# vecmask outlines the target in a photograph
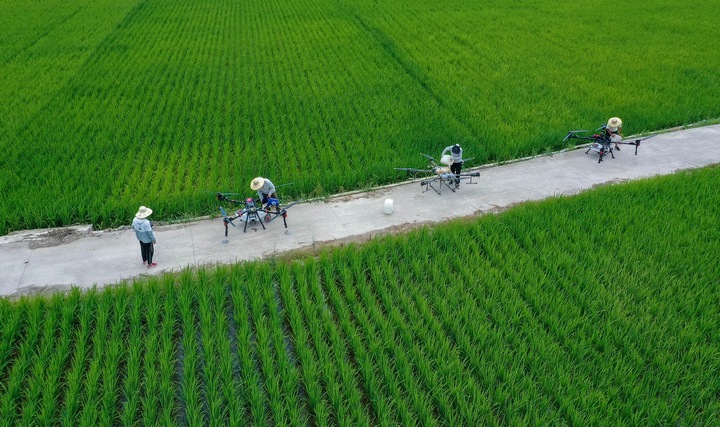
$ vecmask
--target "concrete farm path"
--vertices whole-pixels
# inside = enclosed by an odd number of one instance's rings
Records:
[[[478,168],[481,173],[476,185],[464,184],[456,194],[446,189],[440,196],[433,191],[425,192],[417,181],[300,204],[289,210],[287,230],[279,219],[267,225],[264,231],[259,225],[249,226],[245,234],[241,227],[230,228],[228,237],[224,236],[223,220],[218,218],[155,227],[156,238],[155,259],[159,265],[149,270],[141,263],[139,245],[130,227],[115,230],[95,231],[89,226],[20,231],[0,238],[0,296],[11,296],[65,289],[75,286],[82,288],[107,285],[147,275],[180,270],[190,267],[265,258],[295,250],[311,249],[321,245],[350,241],[361,241],[377,235],[403,231],[423,224],[498,211],[521,202],[539,200],[558,195],[573,195],[598,185],[656,176],[720,163],[720,124],[662,134],[643,142],[636,157],[631,146],[622,146],[621,152],[599,164],[595,153],[586,154],[583,148],[501,165]],[[385,199],[392,199],[394,211],[389,215],[384,213]],[[416,166],[424,165],[424,159],[418,155]]]

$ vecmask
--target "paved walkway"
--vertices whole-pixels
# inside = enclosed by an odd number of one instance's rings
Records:
[[[156,226],[155,258],[159,266],[149,270],[141,263],[139,245],[131,229],[95,231],[89,226],[23,231],[0,237],[0,297],[69,288],[72,284],[86,289],[94,284],[104,285],[149,274],[180,270],[189,266],[208,265],[260,258],[330,242],[367,239],[374,235],[402,230],[421,224],[500,210],[520,202],[538,200],[557,195],[572,195],[600,184],[637,179],[720,163],[720,124],[663,134],[643,142],[636,157],[631,146],[622,146],[621,152],[599,164],[595,153],[585,154],[585,150],[575,150],[482,169],[477,185],[463,185],[456,194],[446,189],[440,196],[433,191],[424,192],[417,181],[295,206],[289,210],[287,230],[280,219],[266,225],[267,229],[249,225],[246,234],[239,228],[231,228],[225,238],[222,218],[206,219],[178,225]],[[392,199],[394,211],[390,216],[384,213],[385,199]],[[418,155],[416,164],[399,166],[424,166],[426,160]]]

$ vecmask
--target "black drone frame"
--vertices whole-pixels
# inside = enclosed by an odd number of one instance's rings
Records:
[[[475,177],[479,177],[481,173],[477,172],[455,174],[451,172],[446,172],[438,173],[437,171],[441,169],[441,166],[437,164],[433,157],[423,153],[419,153],[423,156],[428,159],[430,163],[427,169],[403,168],[394,168],[397,170],[401,170],[406,172],[409,177],[410,174],[427,173],[435,173],[435,176],[421,180],[420,183],[424,188],[422,193],[433,190],[438,194],[441,194],[443,185],[448,187],[452,192],[456,192],[456,188],[450,184],[457,179],[464,178],[469,178],[467,184],[478,184],[472,180]],[[438,189],[432,184],[438,181],[440,182]],[[475,158],[468,158],[462,162],[467,162],[472,160]]]
[[[602,133],[596,133],[591,136],[578,136],[577,133],[587,132],[587,130],[575,130],[569,131],[563,141],[567,141],[569,139],[579,139],[592,141],[585,153],[587,154],[595,147],[595,143],[601,147],[597,151],[599,155],[598,163],[603,162],[603,157],[609,153],[614,160],[613,147],[614,144],[623,145],[631,145],[635,146],[635,155],[637,155],[638,147],[640,146],[641,142],[657,135],[655,134],[642,138],[629,141],[612,142],[607,136]],[[595,131],[602,129],[601,127]]]
[[[248,222],[259,222],[264,231],[265,227],[263,221],[269,223],[282,216],[285,228],[287,228],[287,210],[301,201],[296,201],[289,204],[284,207],[276,206],[275,210],[268,208],[257,207],[262,206],[262,202],[251,198],[241,201],[229,198],[221,193],[216,193],[216,198],[220,201],[231,203],[237,206],[242,206],[242,209],[238,210],[234,216],[228,216],[224,208],[220,205],[220,210],[222,215],[225,229],[225,236],[228,236],[228,225],[236,226],[233,221],[246,214],[245,224],[242,232],[246,233]]]

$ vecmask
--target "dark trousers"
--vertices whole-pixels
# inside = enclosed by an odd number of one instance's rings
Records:
[[[154,253],[154,246],[153,242],[147,243],[140,242],[142,260],[147,262],[147,264],[151,264]]]
[[[460,181],[460,177],[458,176],[461,172],[462,168],[462,163],[457,162],[459,163],[453,163],[450,167],[451,172],[455,174],[456,174],[455,182],[456,186],[459,185]]]

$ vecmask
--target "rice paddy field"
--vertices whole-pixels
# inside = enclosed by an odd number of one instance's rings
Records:
[[[221,266],[150,278],[103,289],[0,301],[0,425],[219,425],[418,425],[482,426],[549,425],[718,425],[720,419],[720,266],[716,258],[720,251],[720,167],[597,189],[577,196],[522,205],[500,214],[448,223],[402,235],[265,262]]]
[[[720,1],[652,0],[622,4],[605,0],[575,1],[358,0],[199,0],[0,0],[0,199],[0,232],[87,222],[102,228],[127,223],[140,204],[153,207],[157,221],[214,213],[214,191],[248,191],[249,181],[257,175],[270,176],[276,184],[293,183],[280,194],[284,199],[319,196],[403,179],[393,168],[424,166],[420,152],[435,154],[451,143],[461,143],[478,165],[559,149],[566,130],[597,127],[611,116],[623,117],[627,135],[720,117],[720,66],[716,19]]]

